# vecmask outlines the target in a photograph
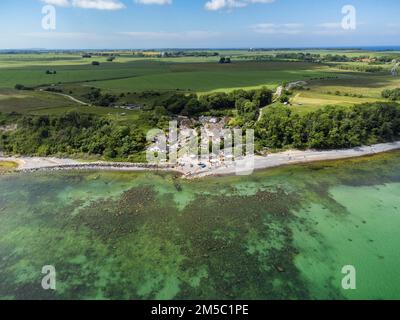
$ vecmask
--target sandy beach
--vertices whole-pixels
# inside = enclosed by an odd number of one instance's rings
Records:
[[[202,161],[207,167],[199,168],[197,160],[193,160],[193,163],[179,166],[165,165],[140,164],[130,163],[104,162],[87,162],[68,159],[49,157],[8,157],[0,155],[0,161],[12,161],[18,164],[16,171],[23,172],[48,171],[73,170],[97,170],[120,171],[169,171],[181,174],[187,178],[198,178],[213,175],[228,175],[235,174],[242,175],[249,171],[271,168],[280,166],[330,160],[335,160],[365,156],[396,150],[400,148],[400,141],[396,142],[372,145],[349,149],[323,151],[309,150],[304,151],[298,150],[291,150],[283,152],[270,154],[266,156],[254,156],[254,166],[251,158],[244,158],[232,164],[222,163],[214,164]]]
[[[276,153],[265,156],[254,156],[254,170],[258,170],[282,166],[287,165],[300,164],[321,161],[336,160],[359,157],[372,155],[391,151],[400,149],[400,141],[396,142],[372,145],[373,146],[366,146],[349,149],[344,149],[323,151],[309,150],[304,151],[298,150],[291,150],[284,152]],[[241,170],[239,165],[239,168],[235,167],[220,167],[209,170],[211,171],[199,173],[196,177],[202,177],[210,175],[219,175],[240,174]],[[241,162],[245,163],[252,160],[244,158]],[[246,168],[242,170],[246,171]]]
[[[102,161],[92,162],[87,162],[64,158],[48,157],[10,157],[0,156],[0,161],[9,161],[17,163],[18,167],[15,171],[22,172],[50,171],[73,170],[96,170],[119,171],[175,171],[182,174],[186,173],[168,165],[160,166],[143,163],[131,163],[109,162]]]

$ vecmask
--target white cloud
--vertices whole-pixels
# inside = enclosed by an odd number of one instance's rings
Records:
[[[260,3],[265,4],[274,2],[276,0],[211,0],[206,2],[205,7],[208,10],[212,11],[216,11],[221,9],[225,9],[240,8],[248,6],[249,4]]]
[[[212,1],[208,1],[205,5],[205,7],[207,10],[214,11],[219,10],[225,8],[234,8],[247,6],[247,4],[243,2],[235,0],[210,0]]]
[[[253,26],[252,27],[253,31],[262,34],[281,34],[294,35],[302,33],[304,30],[304,26],[303,24],[295,23],[277,24],[269,23],[261,23]]]
[[[117,0],[73,0],[73,6],[75,7],[87,9],[108,10],[117,10],[125,8],[124,4]]]
[[[66,7],[70,6],[70,4],[69,0],[40,0],[43,2],[50,5],[60,6],[62,7]]]
[[[135,0],[136,3],[140,4],[149,5],[154,5],[152,4],[159,5],[167,5],[172,4],[172,0]]]
[[[78,8],[88,9],[107,10],[117,10],[125,8],[124,4],[118,0],[40,0],[43,2],[53,5],[57,6],[66,7],[72,6]]]

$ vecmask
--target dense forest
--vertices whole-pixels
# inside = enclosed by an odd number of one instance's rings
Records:
[[[53,155],[94,155],[107,159],[130,160],[138,160],[138,154],[145,150],[146,144],[143,124],[150,128],[166,128],[170,119],[177,115],[196,116],[209,112],[222,112],[222,116],[228,109],[230,113],[236,109],[237,125],[246,124],[253,126],[259,115],[259,109],[272,103],[272,92],[265,88],[257,90],[238,90],[228,94],[224,93],[214,93],[202,96],[174,93],[157,96],[152,106],[141,115],[140,124],[134,123],[122,125],[98,116],[71,112],[61,116],[52,116],[14,115],[12,122],[17,124],[17,130],[0,132],[0,150],[13,154],[44,156]],[[110,101],[115,101],[114,97],[107,94],[102,94],[99,89],[91,90],[87,98],[96,102],[101,105],[107,105]],[[6,120],[6,116],[0,114],[0,124]]]
[[[400,105],[393,103],[374,103],[368,104],[356,105],[350,108],[333,106],[329,106],[307,114],[302,115],[294,112],[288,107],[275,107],[267,108],[261,119],[256,126],[256,137],[259,147],[274,148],[278,148],[293,147],[302,149],[307,148],[326,149],[347,148],[364,145],[392,141],[400,137]]]
[[[100,156],[109,159],[117,159],[136,160],[139,154],[145,149],[146,141],[144,134],[131,127],[114,123],[98,116],[82,114],[75,112],[71,112],[61,116],[21,116],[17,122],[17,127],[16,131],[1,132],[0,149],[8,153],[17,154],[42,156],[53,155],[80,155],[87,154]]]
[[[169,92],[163,93],[155,91],[146,92],[142,94],[142,98],[151,102],[146,109],[156,109],[162,114],[166,113],[172,116],[178,115],[189,116],[197,116],[205,112],[235,109],[239,105],[241,109],[244,104],[250,102],[254,105],[246,109],[252,109],[253,116],[249,117],[255,119],[258,109],[271,104],[273,95],[272,91],[266,88],[254,90],[236,90],[230,93],[218,92],[199,96],[195,94],[186,94],[174,92]],[[90,91],[83,96],[87,101],[95,105],[107,107],[111,107],[117,104],[130,104],[123,101],[128,94],[121,94],[119,97],[108,93],[102,93],[100,89],[91,87]]]
[[[395,103],[377,103],[357,105],[350,107],[329,106],[306,114],[299,114],[287,106],[271,106],[265,109],[261,118],[258,122],[260,106],[268,105],[271,98],[268,91],[237,91],[231,94],[216,94],[203,96],[198,99],[192,98],[181,104],[171,103],[167,112],[162,106],[152,111],[143,112],[144,116],[140,121],[148,126],[167,128],[169,117],[168,112],[183,110],[193,103],[197,107],[206,104],[212,109],[236,107],[236,123],[231,125],[256,129],[256,149],[308,148],[325,149],[348,148],[362,145],[393,141],[400,138],[400,106]],[[0,130],[0,150],[12,154],[43,156],[54,155],[64,155],[73,156],[92,155],[97,157],[134,162],[142,160],[146,145],[145,130],[137,128],[137,123],[117,123],[99,116],[70,112],[60,116],[6,115],[0,113],[0,125],[13,123],[18,125],[12,130]]]

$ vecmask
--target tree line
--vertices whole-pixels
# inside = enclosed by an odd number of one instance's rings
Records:
[[[95,155],[108,159],[132,160],[137,159],[138,154],[146,149],[146,139],[144,133],[132,126],[119,124],[98,116],[74,112],[70,112],[63,115],[57,116],[34,116],[28,115],[20,117],[17,121],[17,129],[14,131],[2,132],[0,136],[0,149],[7,153],[35,156],[62,155],[60,154],[73,155],[80,155],[84,154]]]
[[[153,106],[154,108],[159,107],[164,108],[167,113],[171,115],[197,116],[199,114],[211,111],[226,110],[236,109],[239,115],[244,117],[248,120],[254,120],[257,118],[259,109],[272,103],[272,99],[273,95],[272,91],[266,88],[262,88],[257,90],[236,90],[230,93],[218,92],[203,95],[174,93],[166,97],[162,96],[154,101]]]
[[[291,147],[302,149],[312,148],[319,149],[329,149],[348,148],[392,141],[400,138],[400,108],[398,104],[392,103],[372,103],[347,107],[329,106],[307,114],[301,114],[294,112],[288,107],[279,106],[267,108],[262,117],[255,127],[257,143],[260,148],[270,148],[277,149]]]

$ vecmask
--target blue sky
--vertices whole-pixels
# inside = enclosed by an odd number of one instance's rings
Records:
[[[87,48],[205,48],[290,47],[352,46],[400,45],[400,24],[399,19],[400,1],[395,0],[202,0],[0,0],[0,49],[19,48],[46,48],[50,49]],[[340,26],[343,18],[342,9],[343,5],[351,5],[356,9],[357,25],[356,30],[345,30]],[[56,9],[56,30],[46,30],[42,29],[42,7],[51,3]]]

